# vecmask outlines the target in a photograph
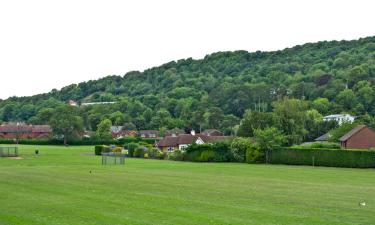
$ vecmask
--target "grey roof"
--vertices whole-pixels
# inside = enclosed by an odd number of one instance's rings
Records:
[[[358,125],[358,126],[354,128],[339,139],[341,141],[345,141],[352,137],[352,136],[360,131],[367,126],[365,125]]]
[[[329,133],[325,133],[327,134],[324,134],[321,136],[315,139],[315,141],[328,141],[331,136]]]
[[[111,132],[114,133],[120,133],[122,131],[123,127],[124,126],[111,126]]]

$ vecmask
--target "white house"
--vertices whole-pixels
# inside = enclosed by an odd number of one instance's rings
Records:
[[[332,114],[334,115],[330,115],[323,117],[323,121],[332,121],[332,120],[337,122],[340,125],[345,122],[350,123],[352,123],[355,119],[355,117],[348,114]]]

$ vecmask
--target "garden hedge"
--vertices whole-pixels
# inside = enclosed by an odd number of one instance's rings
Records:
[[[368,150],[354,149],[338,149],[304,148],[279,148],[273,150],[269,152],[268,163],[275,164],[303,165],[337,167],[362,168],[375,168],[375,151]]]

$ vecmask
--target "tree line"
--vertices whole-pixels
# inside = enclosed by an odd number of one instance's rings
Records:
[[[109,76],[102,79],[75,84],[43,94],[27,97],[14,97],[0,101],[0,122],[23,121],[32,124],[53,124],[60,119],[52,117],[56,111],[68,108],[74,113],[76,126],[84,130],[97,131],[101,122],[106,120],[106,124],[121,125],[130,130],[135,129],[141,130],[150,129],[164,130],[176,127],[200,130],[207,128],[218,128],[228,135],[252,136],[256,128],[275,128],[284,133],[289,144],[313,139],[334,125],[319,123],[321,116],[338,113],[349,113],[356,116],[367,124],[373,125],[375,111],[375,36],[352,41],[336,41],[311,43],[273,52],[250,52],[242,51],[213,53],[200,60],[188,59],[175,61],[140,72],[136,71],[129,72],[122,76]],[[74,100],[79,103],[113,101],[117,104],[79,107],[72,109],[65,106],[68,100]]]

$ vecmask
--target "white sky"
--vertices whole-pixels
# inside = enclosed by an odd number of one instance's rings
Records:
[[[277,50],[303,43],[324,40],[354,39],[375,35],[375,1],[371,0],[294,0],[247,0],[207,1],[199,0],[138,0],[134,1],[94,0],[65,0],[61,1],[47,0],[0,0],[0,98],[4,99],[10,96],[21,96],[47,92],[54,88],[58,89],[67,85],[114,74],[122,75],[131,70],[142,70],[174,60],[191,57],[201,58],[210,53],[231,50]]]

